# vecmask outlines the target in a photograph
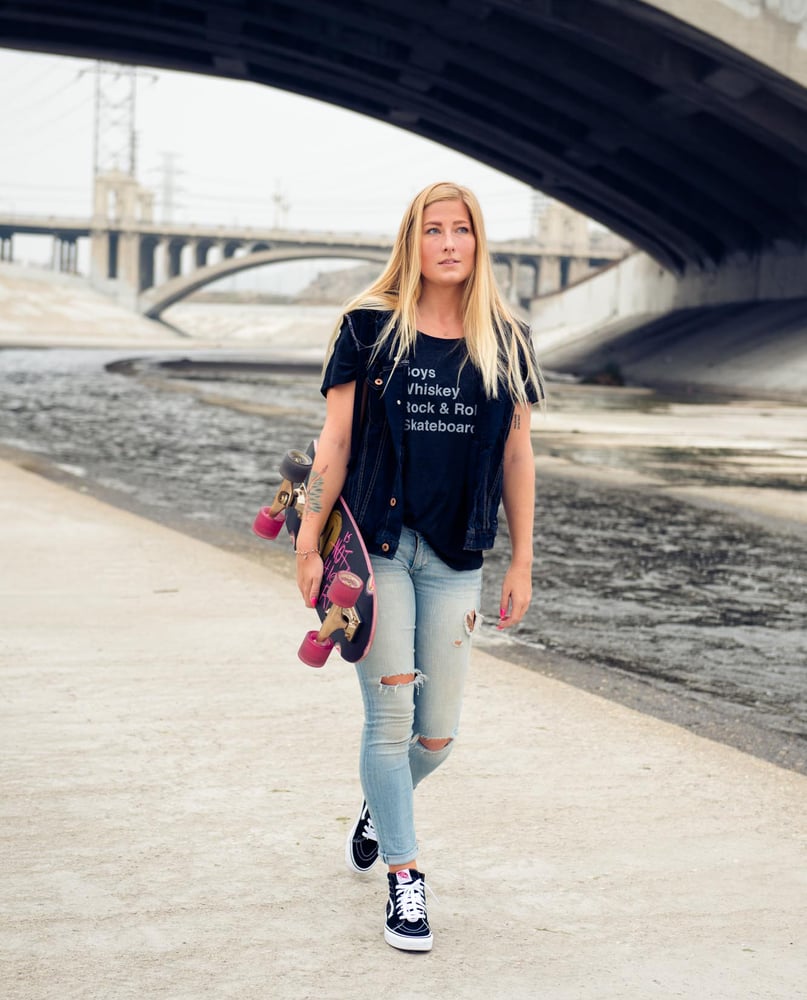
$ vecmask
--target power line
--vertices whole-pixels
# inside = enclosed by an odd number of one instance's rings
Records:
[[[42,191],[68,192],[81,190],[78,185],[62,185],[40,184],[26,184],[13,181],[11,182],[4,182],[4,191],[15,190]]]
[[[70,116],[90,105],[92,102],[92,96],[85,96],[78,103],[63,111],[59,111],[56,115],[44,121],[36,121],[29,124],[29,126],[13,133],[16,140],[25,137],[34,133],[38,133],[54,124],[63,122]]]
[[[4,114],[11,114],[15,116],[26,115],[31,111],[45,104],[49,104],[62,98],[65,94],[69,93],[69,88],[76,84],[79,79],[78,73],[65,84],[60,85],[57,89],[41,96],[28,103],[21,106],[15,106],[6,98],[3,108],[0,111]]]
[[[16,90],[9,91],[5,86],[12,79],[18,82],[18,77],[16,73],[12,76],[7,74],[0,79],[0,83],[4,85],[4,97],[7,102],[14,97],[15,93],[21,93],[32,89],[37,86],[50,76],[56,70],[65,68],[63,60],[53,60],[44,72],[41,73],[31,81],[22,83],[21,87]]]

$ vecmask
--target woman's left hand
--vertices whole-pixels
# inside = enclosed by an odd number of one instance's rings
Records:
[[[511,627],[519,623],[528,609],[531,600],[532,588],[532,562],[519,564],[511,563],[505,576],[502,586],[500,602],[500,614],[497,628],[501,630]]]

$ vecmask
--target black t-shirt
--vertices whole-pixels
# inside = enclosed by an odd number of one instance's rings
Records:
[[[431,546],[450,567],[463,570],[479,568],[483,561],[482,552],[463,549],[468,519],[466,484],[476,445],[476,418],[483,389],[480,375],[469,359],[465,339],[447,340],[418,333],[414,352],[410,355],[404,426],[404,523],[424,536]]]

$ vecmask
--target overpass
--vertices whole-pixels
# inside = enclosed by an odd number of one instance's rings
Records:
[[[210,283],[250,268],[302,259],[338,258],[385,263],[392,249],[392,237],[373,234],[299,231],[236,226],[212,226],[157,222],[152,219],[153,194],[126,174],[111,172],[96,178],[93,218],[0,216],[0,259],[12,260],[14,235],[47,235],[54,239],[54,263],[63,271],[77,270],[77,240],[89,237],[91,248],[91,279],[93,286],[115,296],[119,302],[155,319],[169,306]],[[567,211],[565,217],[555,217],[563,206],[554,206],[542,239],[492,243],[491,254],[501,282],[513,304],[528,310],[536,295],[557,289],[626,254],[629,245],[609,233],[590,233],[581,217]]]
[[[798,44],[800,25],[789,23],[781,0],[685,0],[652,3],[623,0],[415,0],[403,7],[395,0],[331,3],[320,0],[178,0],[166,5],[137,0],[112,5],[103,0],[0,0],[0,45],[104,58],[244,79],[290,90],[390,122],[464,152],[536,187],[596,219],[679,273],[690,267],[713,268],[733,252],[756,253],[783,241],[801,244],[807,225],[804,173],[807,162],[807,106],[804,95],[807,55]],[[749,56],[755,48],[768,62]]]
[[[807,296],[807,46],[807,10],[804,3],[767,0],[414,0],[402,7],[396,0],[294,0],[176,0],[168,5],[136,0],[113,5],[101,0],[0,0],[0,45],[122,61],[248,80],[300,93],[392,123],[477,158],[582,211],[641,248],[678,283],[672,307]],[[640,271],[652,283],[652,267]]]

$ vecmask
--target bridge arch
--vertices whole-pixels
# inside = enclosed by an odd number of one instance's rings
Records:
[[[224,277],[260,266],[297,260],[329,258],[338,259],[353,259],[385,263],[389,256],[388,252],[365,250],[346,251],[338,248],[319,247],[315,250],[300,248],[280,248],[259,250],[244,256],[229,256],[214,264],[201,267],[189,274],[176,276],[159,285],[150,288],[138,297],[138,310],[146,316],[155,320],[169,307],[199,289]]]
[[[807,229],[807,103],[800,69],[807,57],[799,49],[803,26],[775,13],[782,5],[774,0],[449,0],[401,6],[398,0],[366,0],[360,5],[301,0],[292,5],[275,0],[177,0],[170,4],[111,4],[103,0],[32,0],[2,7],[0,45],[109,59],[242,79],[285,89],[386,121],[453,148],[512,175],[601,221],[678,273],[711,270],[733,255],[754,255],[786,245],[804,246]],[[773,32],[770,50],[789,53],[773,66],[740,50],[748,33],[716,37],[704,12],[718,12],[717,25],[728,25],[733,21],[759,14],[752,26]]]

